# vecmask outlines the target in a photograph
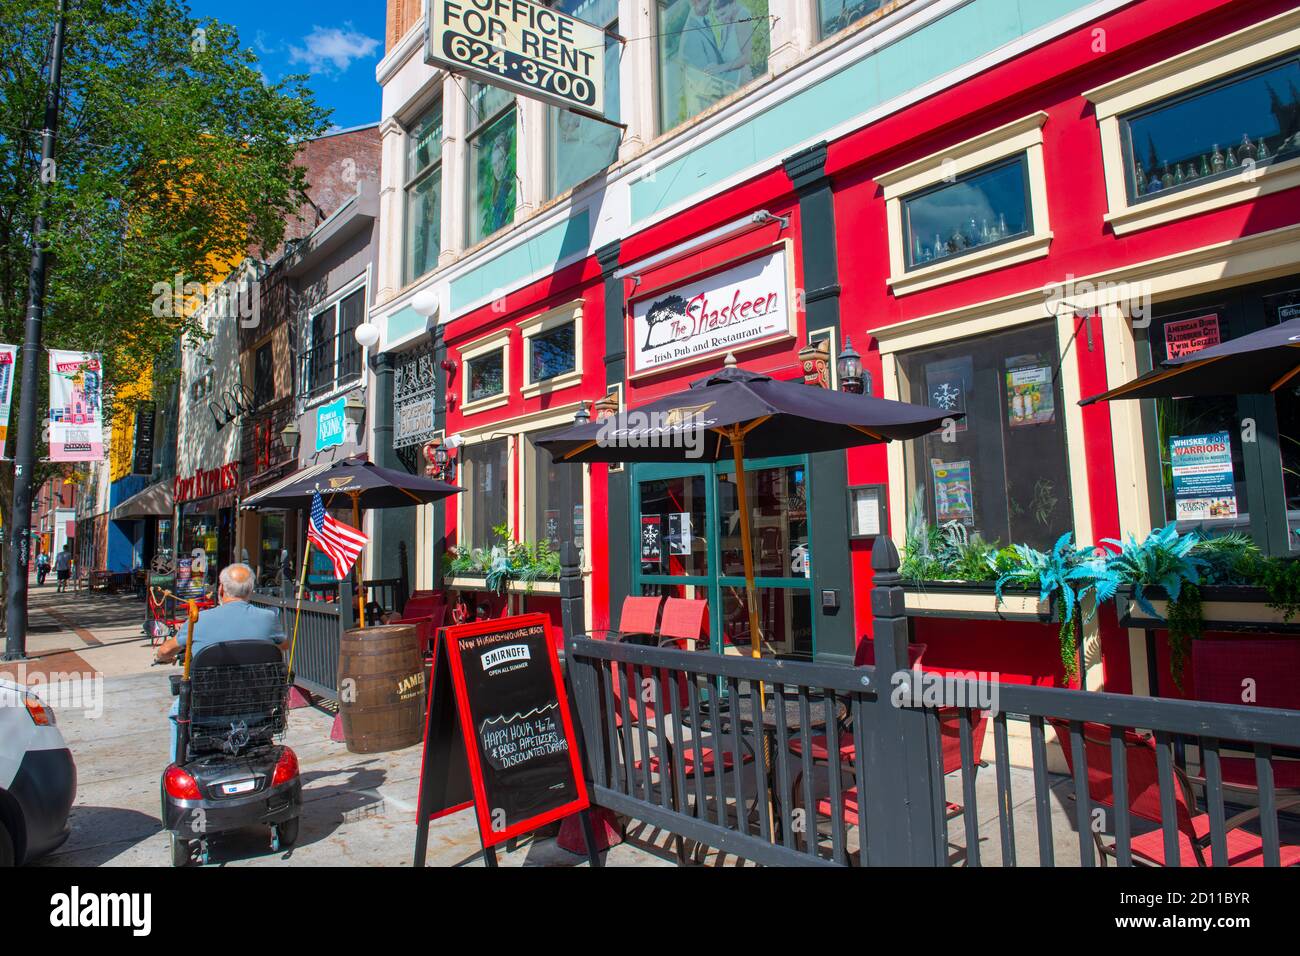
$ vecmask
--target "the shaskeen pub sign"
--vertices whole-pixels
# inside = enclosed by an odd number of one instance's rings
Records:
[[[427,0],[426,62],[572,111],[604,118],[604,30],[531,0]]]
[[[630,300],[628,311],[628,342],[632,376],[645,375],[696,362],[709,357],[793,337],[795,317],[793,279],[788,242],[782,243],[679,284],[651,289]]]

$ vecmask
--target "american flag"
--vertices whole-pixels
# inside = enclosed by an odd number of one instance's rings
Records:
[[[326,512],[320,493],[314,491],[308,531],[308,540],[328,556],[333,564],[336,578],[341,580],[347,577],[360,552],[368,541],[368,537],[362,532],[336,520]]]

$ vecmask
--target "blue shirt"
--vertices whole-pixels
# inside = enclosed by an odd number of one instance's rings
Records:
[[[266,640],[279,645],[286,638],[280,623],[280,615],[274,610],[255,606],[246,601],[234,600],[200,612],[194,627],[194,645],[193,654],[197,654],[204,646],[227,641],[254,640]],[[182,625],[177,636],[177,641],[181,649],[185,647],[188,635],[188,625]]]

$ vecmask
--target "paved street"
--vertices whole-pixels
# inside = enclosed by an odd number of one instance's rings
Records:
[[[57,721],[75,756],[79,780],[70,839],[61,850],[39,863],[45,866],[169,866],[168,839],[159,822],[159,775],[167,760],[168,667],[150,667],[152,652],[141,631],[142,605],[132,596],[77,592],[57,594],[52,583],[32,590],[29,654],[38,660],[26,666],[26,674],[90,675],[92,683],[81,685],[83,707],[59,707]],[[252,830],[214,841],[211,866],[317,865],[410,866],[421,747],[385,754],[356,756],[329,738],[333,715],[313,707],[292,712],[287,740],[299,757],[304,783],[304,809],[298,846],[274,855],[262,830]],[[430,866],[481,865],[474,822],[468,811],[432,824],[429,846]],[[501,865],[586,865],[586,858],[569,854],[549,838],[522,843],[515,852],[500,854]],[[608,852],[607,865],[672,863],[669,855],[656,846],[624,844]]]

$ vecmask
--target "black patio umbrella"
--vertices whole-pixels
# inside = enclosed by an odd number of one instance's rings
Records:
[[[337,496],[347,496],[355,509],[381,509],[424,504],[444,499],[465,489],[438,480],[378,466],[367,460],[353,457],[336,462],[322,469],[308,469],[300,476],[264,496],[253,496],[247,504],[257,508],[308,508],[313,493],[319,490],[327,508],[335,507]]]
[[[1300,371],[1300,319],[1294,319],[1164,362],[1161,366],[1125,384],[1081,401],[1081,405],[1120,399],[1169,398],[1202,395],[1250,394],[1276,391],[1294,379]]]
[[[310,508],[313,494],[319,490],[326,508],[334,508],[338,496],[346,496],[352,507],[354,527],[361,529],[360,513],[362,509],[383,509],[431,503],[461,492],[463,488],[440,481],[378,466],[365,459],[353,457],[333,463],[326,467],[306,469],[303,474],[266,494],[252,496],[246,504],[255,508]],[[300,609],[310,550],[310,540],[304,555],[299,585],[298,604]],[[363,584],[360,623],[364,626],[364,588]],[[297,620],[295,616],[294,642],[296,646]]]
[[[828,390],[729,367],[693,383],[688,390],[672,394],[616,416],[560,429],[537,440],[560,462],[712,462],[734,459],[752,655],[759,657],[758,611],[751,541],[751,521],[744,478],[744,458],[813,453],[918,437],[936,429],[947,419],[962,416],[942,409]]]

